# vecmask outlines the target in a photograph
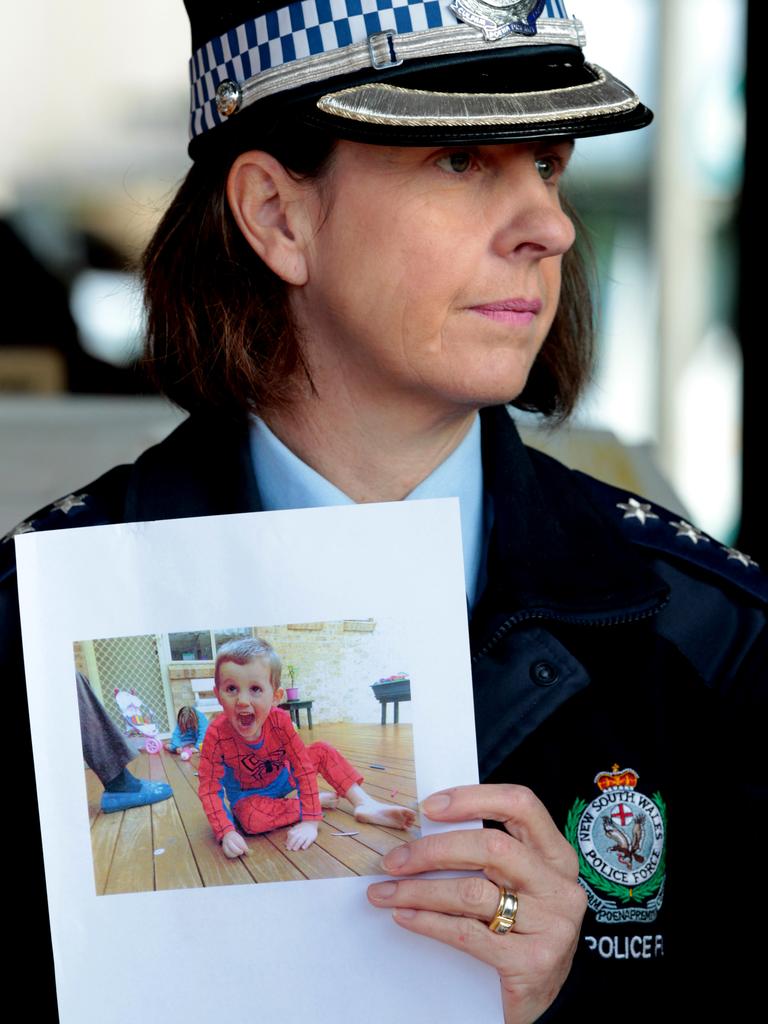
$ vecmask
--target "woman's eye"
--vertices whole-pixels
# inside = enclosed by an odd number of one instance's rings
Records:
[[[558,163],[553,157],[540,157],[535,160],[537,170],[542,180],[547,181],[554,177],[558,170]]]
[[[469,170],[472,165],[472,157],[471,153],[464,151],[457,151],[441,157],[437,160],[437,165],[443,170],[452,174],[462,174]]]

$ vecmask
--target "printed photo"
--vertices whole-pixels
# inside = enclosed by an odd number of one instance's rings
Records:
[[[389,1024],[393,1020],[500,1020],[498,984],[488,984],[487,966],[408,932],[368,900],[368,884],[383,879],[381,856],[415,839],[457,827],[419,814],[420,801],[440,790],[477,781],[478,769],[458,503],[453,499],[175,519],[38,532],[17,538],[24,657],[61,1024],[171,1019],[179,1013],[179,987],[168,978],[195,978],[195,998],[183,1005],[184,1024],[204,1024],[253,1004],[255,961],[269,960],[269,984],[258,984],[258,1013],[291,1023],[313,1019],[328,979],[328,956],[343,967],[343,998],[332,1014],[339,1024]],[[213,949],[226,959],[226,985],[209,984]],[[413,984],[413,977],[441,977],[440,990]],[[379,990],[385,964],[387,999],[370,999]]]
[[[242,626],[84,640],[74,643],[75,677],[85,770],[95,890],[100,895],[381,874],[381,856],[420,833],[411,712],[411,683],[396,625],[384,619],[363,618],[334,621]]]

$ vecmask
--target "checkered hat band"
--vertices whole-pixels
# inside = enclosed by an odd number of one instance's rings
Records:
[[[459,21],[449,8],[450,0],[297,0],[287,6],[250,20],[209,42],[194,53],[190,62],[191,92],[191,134],[193,138],[215,127],[226,119],[219,114],[216,105],[216,89],[222,81],[246,82],[263,72],[303,59],[328,53],[366,40],[372,34],[387,31],[404,34],[457,25]],[[563,0],[545,0],[542,16],[553,19],[568,19]]]

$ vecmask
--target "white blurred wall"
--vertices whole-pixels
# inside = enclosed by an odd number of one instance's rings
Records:
[[[58,177],[68,180],[91,181],[114,175],[118,181],[132,165],[174,163],[181,168],[186,135],[187,75],[186,63],[189,55],[189,30],[182,0],[132,0],[129,4],[111,0],[37,0],[34,4],[3,2],[0,14],[0,37],[3,41],[0,65],[0,89],[6,100],[0,109],[0,121],[3,143],[0,147],[0,179],[7,193]]]

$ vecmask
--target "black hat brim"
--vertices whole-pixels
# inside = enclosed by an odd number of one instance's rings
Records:
[[[287,122],[321,130],[340,138],[372,144],[412,146],[522,142],[551,137],[587,137],[635,130],[649,124],[654,115],[629,88],[605,70],[585,62],[578,47],[548,45],[516,52],[452,55],[378,71],[373,82],[370,72],[341,76],[278,95],[237,113],[215,131],[192,141],[189,154],[194,158],[204,154],[207,145],[228,143],[237,148],[262,145],[279,125],[283,131]]]

